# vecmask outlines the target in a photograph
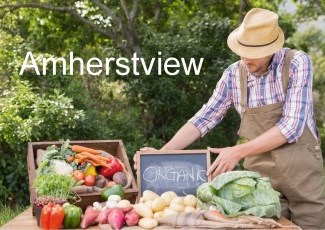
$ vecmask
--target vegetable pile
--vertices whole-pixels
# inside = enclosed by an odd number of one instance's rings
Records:
[[[80,224],[81,228],[86,228],[92,225],[97,224],[109,224],[112,229],[121,229],[125,224],[130,227],[130,226],[134,226],[138,224],[139,219],[139,215],[136,213],[131,204],[130,201],[123,199],[118,195],[110,195],[105,203],[94,202],[92,206],[88,206]]]
[[[36,171],[36,177],[33,185],[35,189],[37,196],[34,202],[34,206],[42,209],[40,216],[39,226],[43,229],[75,228],[80,227],[85,228],[94,223],[110,223],[114,229],[118,229],[126,223],[130,226],[133,224],[138,224],[134,217],[136,214],[130,204],[129,200],[122,200],[124,193],[123,188],[128,188],[131,184],[130,174],[125,170],[124,164],[114,156],[104,151],[85,147],[78,145],[70,145],[68,139],[59,147],[55,145],[49,147],[45,150],[38,149],[36,162],[38,167]],[[75,201],[78,193],[88,193],[90,192],[102,192],[102,197],[106,200],[111,197],[104,206],[100,206],[99,202],[95,202],[93,207],[88,208],[82,218],[82,209],[67,202]],[[95,220],[101,212],[106,210],[103,220],[103,213],[101,222]],[[119,218],[120,222],[116,222]]]
[[[245,171],[233,171],[231,172],[223,173],[218,176],[211,182],[204,183],[197,188],[197,196],[199,204],[202,209],[214,209],[218,210],[227,216],[238,216],[246,214],[261,217],[276,217],[280,218],[281,212],[281,208],[279,198],[280,193],[279,193],[272,188],[268,178],[262,177],[257,172]]]
[[[122,162],[112,155],[104,151],[90,148],[78,145],[70,145],[68,139],[59,147],[54,145],[49,147],[45,150],[37,150],[38,157],[37,164],[38,162],[37,176],[34,184],[37,194],[41,196],[52,196],[56,197],[56,193],[56,189],[62,187],[66,188],[72,192],[78,193],[101,192],[104,188],[114,184],[119,184],[126,188],[130,186],[131,180],[127,178],[129,176]],[[42,192],[47,189],[49,193],[52,189],[52,194],[46,194]],[[75,183],[71,183],[72,179]],[[43,159],[39,160],[40,156]],[[69,185],[68,189],[66,185]],[[68,196],[65,197],[67,200]]]
[[[145,190],[139,204],[134,205],[135,212],[142,218],[139,222],[139,226],[146,229],[150,229],[158,226],[158,219],[164,218],[173,215],[177,215],[181,213],[188,212],[195,212],[197,204],[197,199],[194,195],[178,196],[175,192],[169,191],[164,193],[160,196],[157,194],[149,190]]]

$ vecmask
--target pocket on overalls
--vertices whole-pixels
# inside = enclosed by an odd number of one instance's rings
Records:
[[[323,160],[322,151],[319,145],[315,145],[307,144],[307,150],[312,154],[315,159],[315,160],[320,167],[320,170],[323,171],[324,169],[324,164]]]
[[[321,154],[320,152],[320,157],[317,149],[312,149],[310,144],[301,144],[294,146],[281,148],[272,152],[272,156],[274,157],[277,170],[282,174],[283,180],[281,183],[283,185],[282,190],[287,197],[292,197],[308,199],[307,197],[315,191],[319,189],[319,184],[323,182],[323,167],[322,169],[323,164]]]

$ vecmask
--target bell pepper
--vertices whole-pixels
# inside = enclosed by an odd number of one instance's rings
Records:
[[[64,208],[64,212],[65,214],[63,224],[64,228],[70,229],[79,227],[80,222],[82,213],[82,209],[74,205],[68,204],[63,206]]]
[[[40,224],[42,229],[47,229],[45,230],[52,229],[60,229],[61,226],[64,218],[64,210],[61,205],[52,203],[49,203],[42,208],[40,220]]]
[[[110,161],[107,162],[108,166],[109,167],[101,167],[100,172],[100,174],[107,178],[111,178],[116,172],[121,172],[123,171],[123,167],[115,157],[111,157]]]
[[[97,175],[96,168],[94,165],[89,165],[85,171],[84,170],[84,174],[85,176],[89,175],[96,176]]]

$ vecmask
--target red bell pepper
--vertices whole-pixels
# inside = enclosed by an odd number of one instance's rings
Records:
[[[121,172],[123,171],[123,167],[120,163],[115,157],[111,157],[110,161],[107,162],[108,166],[109,167],[101,167],[100,172],[100,174],[107,178],[111,178],[116,172]]]
[[[52,203],[48,203],[50,204],[46,205],[42,208],[40,220],[40,224],[42,229],[47,229],[45,230],[52,229],[60,229],[64,219],[64,210],[61,205]]]

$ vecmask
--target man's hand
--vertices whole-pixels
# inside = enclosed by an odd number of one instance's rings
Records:
[[[213,163],[210,167],[207,172],[207,176],[208,175],[212,174],[212,178],[222,173],[232,171],[238,163],[242,157],[241,158],[241,154],[236,146],[232,147],[222,148],[212,148],[208,147],[208,150],[212,153],[219,154],[215,161]]]
[[[140,148],[140,151],[157,151],[157,149],[150,147],[143,147],[145,148]],[[134,154],[133,160],[134,162],[134,169],[137,170],[137,154]]]

